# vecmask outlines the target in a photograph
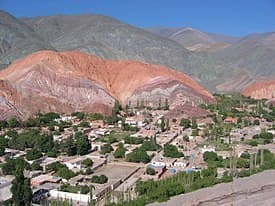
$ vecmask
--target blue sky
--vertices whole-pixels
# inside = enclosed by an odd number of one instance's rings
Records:
[[[90,13],[101,14],[113,17],[127,23],[140,27],[155,27],[159,26],[168,27],[191,27],[205,31],[230,35],[235,36],[242,36],[251,33],[260,32],[275,31],[275,0],[185,0],[0,0],[0,8],[12,14],[17,17],[23,17],[42,16],[56,14],[75,14]]]

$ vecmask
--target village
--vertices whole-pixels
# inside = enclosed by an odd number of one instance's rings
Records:
[[[135,189],[137,182],[152,180],[156,181],[171,177],[180,172],[188,173],[205,171],[211,166],[215,165],[217,171],[216,178],[222,178],[230,173],[240,177],[263,164],[264,160],[263,150],[267,150],[274,154],[275,148],[273,141],[275,133],[274,122],[274,115],[272,120],[257,113],[258,101],[247,104],[245,108],[232,107],[229,109],[239,109],[237,113],[246,114],[239,116],[226,116],[220,114],[221,109],[214,110],[212,106],[204,106],[205,114],[192,117],[178,111],[172,111],[167,108],[135,108],[124,110],[120,108],[115,108],[113,119],[105,120],[101,114],[86,114],[78,112],[71,115],[51,114],[48,122],[43,123],[38,129],[34,119],[23,126],[14,120],[1,125],[1,144],[6,141],[6,147],[0,158],[1,169],[0,186],[0,202],[10,201],[12,195],[10,191],[12,183],[15,164],[23,164],[27,165],[24,171],[26,177],[30,178],[30,183],[33,194],[32,202],[36,204],[44,204],[49,201],[62,199],[72,201],[73,205],[88,205],[91,201],[99,205],[103,205],[115,202],[134,199],[139,195]],[[22,144],[18,139],[24,136],[25,132],[34,128],[40,131],[41,138],[46,134],[52,137],[52,142],[48,143],[45,139],[44,145],[29,147],[26,139],[26,146],[20,149],[13,145]],[[274,114],[274,107],[261,104],[261,111],[267,111],[270,115]],[[41,114],[40,120],[46,117]],[[34,138],[39,134],[34,132]],[[267,138],[263,134],[269,134]]]

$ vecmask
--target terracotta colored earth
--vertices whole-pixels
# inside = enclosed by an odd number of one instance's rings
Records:
[[[0,106],[1,118],[7,118],[11,116],[15,116],[27,117],[39,111],[43,112],[47,112],[51,111],[68,113],[75,111],[95,112],[110,113],[115,101],[118,100],[124,105],[136,106],[141,104],[154,107],[168,102],[171,108],[184,104],[188,104],[193,106],[203,103],[211,103],[216,101],[213,96],[188,76],[182,73],[161,66],[132,61],[108,61],[77,51],[62,52],[46,51],[41,51],[32,54],[23,59],[17,61],[4,70],[0,71]]]
[[[257,81],[244,88],[242,91],[242,94],[246,96],[249,96],[255,99],[271,99],[275,97],[275,80],[267,80],[265,81]]]

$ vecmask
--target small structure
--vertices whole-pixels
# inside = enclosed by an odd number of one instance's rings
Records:
[[[213,147],[209,147],[211,146],[207,147],[205,144],[204,147],[202,149],[202,154],[204,154],[206,152],[215,152],[215,148]]]
[[[237,124],[237,120],[238,122],[237,118],[229,117],[228,117],[223,121],[226,123],[232,123]]]
[[[62,179],[59,177],[54,176],[46,174],[45,175],[41,175],[33,178],[31,180],[31,185],[33,186],[37,186],[41,185],[45,183],[59,183]]]

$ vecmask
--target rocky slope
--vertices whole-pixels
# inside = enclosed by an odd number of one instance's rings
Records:
[[[23,57],[33,52],[45,49],[54,49],[51,45],[45,41],[28,26],[21,21],[12,16],[6,12],[0,10],[0,68],[3,67],[16,59]]]
[[[275,58],[274,33],[255,34],[239,39],[221,35],[207,33],[190,28],[181,28],[177,29],[163,28],[153,32],[131,26],[109,17],[98,15],[57,15],[53,16],[18,19],[5,12],[0,11],[0,68],[3,68],[12,62],[36,51],[48,49],[56,51],[79,50],[105,59],[128,60],[133,60],[162,65],[185,73],[193,78],[210,91],[217,91],[216,88],[223,88],[219,84],[234,82],[235,87],[226,87],[227,90],[234,91],[242,89],[243,81],[240,76],[249,76],[254,80],[268,77],[275,78]]]
[[[214,51],[222,49],[232,44],[232,43],[237,41],[237,38],[232,37],[223,35],[213,34],[208,33],[204,32],[191,28],[187,27],[181,28],[163,28],[159,27],[161,28],[152,28],[146,29],[149,31],[153,33],[173,40],[177,42],[186,48],[192,51]]]
[[[6,118],[13,115],[26,117],[38,111],[45,112],[51,111],[68,113],[77,110],[89,112],[95,112],[110,113],[116,99],[124,105],[128,104],[132,106],[142,105],[146,106],[157,107],[164,104],[167,100],[171,108],[184,104],[195,106],[202,103],[209,103],[215,101],[212,95],[205,90],[188,76],[173,70],[161,66],[131,61],[125,61],[105,60],[76,51],[66,52],[42,51],[33,54],[21,60],[17,61],[4,70],[0,72],[1,85],[0,100],[0,104],[1,114],[5,114],[0,118]]]
[[[268,80],[266,81],[257,81],[246,87],[242,90],[242,94],[246,96],[249,96],[256,99],[271,99],[275,97],[275,80]]]

